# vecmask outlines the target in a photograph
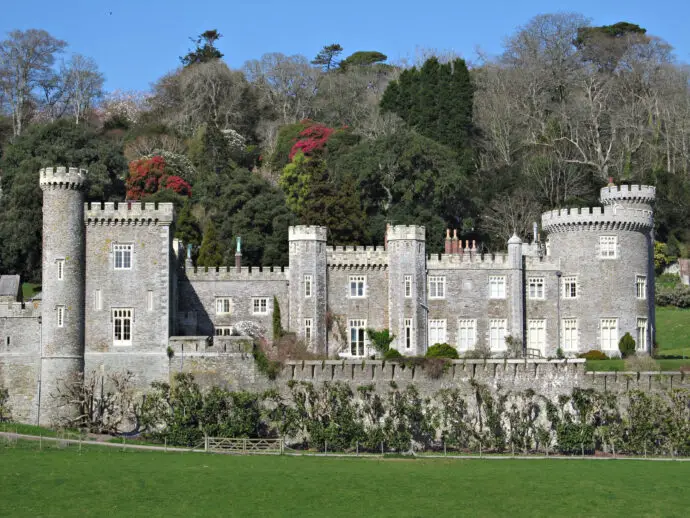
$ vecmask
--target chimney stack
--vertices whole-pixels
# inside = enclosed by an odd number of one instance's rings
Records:
[[[451,249],[453,254],[458,254],[459,246],[458,242],[457,229],[453,229],[453,237],[451,243]]]
[[[452,253],[452,249],[450,233],[450,229],[446,229],[446,235],[444,245],[444,250],[445,254],[448,254]]]

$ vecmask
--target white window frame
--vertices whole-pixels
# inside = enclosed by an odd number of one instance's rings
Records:
[[[477,323],[476,319],[458,319],[458,335],[457,340],[458,350],[463,351],[473,350],[476,346],[477,328]]]
[[[579,295],[579,286],[577,276],[566,276],[562,278],[563,287],[562,290],[562,298],[567,299],[577,299]]]
[[[616,259],[618,256],[617,252],[618,244],[618,236],[605,235],[603,236],[599,236],[599,259]]]
[[[527,348],[539,350],[543,356],[546,354],[546,319],[529,319],[527,323]]]
[[[404,275],[404,297],[407,298],[412,298],[412,275]]]
[[[313,289],[313,275],[309,274],[305,274],[304,277],[304,297],[306,298],[310,298],[312,297]]]
[[[131,270],[133,266],[133,244],[121,243],[115,243],[113,246],[113,266],[115,270]],[[117,264],[119,259],[119,265]]]
[[[304,320],[305,340],[305,341],[308,345],[312,343],[313,335],[313,319],[309,318]]]
[[[647,300],[647,277],[644,275],[636,275],[636,298],[639,300]]]
[[[348,284],[349,288],[348,292],[350,298],[366,298],[367,294],[367,277],[364,275],[351,275],[349,277]]]
[[[366,337],[367,321],[364,319],[350,319],[348,328],[349,334],[349,347],[348,351],[350,357],[364,357],[367,352],[367,335]]]
[[[147,290],[147,311],[152,312],[154,309],[154,291],[152,290]]]
[[[407,317],[404,321],[404,348],[409,351],[413,348],[414,342],[413,323],[413,319]]]
[[[446,276],[428,276],[428,299],[445,299],[446,289]]]
[[[506,276],[496,275],[490,275],[489,278],[489,299],[506,299]]]
[[[216,315],[227,315],[232,313],[233,306],[231,297],[216,297],[215,300]]]
[[[579,348],[579,337],[578,320],[575,318],[564,318],[562,321],[562,349],[565,351],[577,351]]]
[[[267,315],[269,312],[269,308],[268,297],[252,297],[252,315]]]
[[[94,292],[94,310],[96,311],[100,311],[103,309],[102,298],[102,290],[97,288]]]
[[[231,336],[232,334],[233,327],[231,326],[214,326],[214,335],[217,336]]]
[[[641,351],[646,351],[647,349],[648,322],[648,319],[644,317],[638,317],[636,327],[637,333],[636,350]]]
[[[63,259],[57,259],[56,261],[57,273],[57,280],[61,281],[64,280],[64,274],[65,260]]]
[[[438,343],[447,343],[447,321],[444,319],[428,319],[429,342],[428,346],[430,347]]]
[[[545,277],[529,277],[527,283],[527,298],[533,300],[545,300]]]
[[[112,308],[112,328],[113,346],[131,346],[132,342],[134,314],[134,310],[131,308]]]
[[[602,351],[617,351],[618,349],[619,336],[618,325],[618,318],[602,318],[600,321],[600,347]]]
[[[66,312],[66,307],[63,305],[60,305],[56,306],[56,326],[59,328],[64,328]]]
[[[508,335],[507,330],[507,319],[489,319],[489,346],[491,351],[504,351],[508,348],[505,339]]]

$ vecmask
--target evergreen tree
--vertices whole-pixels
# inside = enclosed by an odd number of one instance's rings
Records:
[[[221,266],[223,261],[223,251],[220,243],[218,239],[216,228],[212,220],[209,221],[205,228],[197,262],[199,266],[214,267]]]
[[[222,58],[223,54],[215,47],[215,42],[223,36],[215,29],[213,30],[208,30],[199,35],[196,39],[190,38],[191,41],[195,43],[196,47],[194,50],[190,50],[186,55],[179,59],[185,67],[195,64]]]
[[[175,229],[175,237],[181,241],[186,246],[192,244],[192,259],[196,258],[199,252],[199,248],[201,241],[201,232],[198,223],[191,212],[191,204],[188,200],[183,206],[177,218]]]
[[[343,49],[340,44],[334,43],[323,47],[322,49],[311,62],[312,64],[320,66],[327,72],[334,68],[338,65],[337,57],[342,53]]]

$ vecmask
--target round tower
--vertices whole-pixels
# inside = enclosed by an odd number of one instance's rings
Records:
[[[84,362],[84,311],[85,269],[84,192],[86,171],[75,168],[56,167],[40,169],[40,186],[43,192],[43,214],[42,303],[41,371],[39,401],[39,425],[51,425],[58,417],[76,412],[74,407],[60,406],[55,399],[57,392],[63,388],[65,382],[83,376]]]
[[[561,346],[565,352],[571,354],[598,348],[609,354],[618,354],[618,341],[628,331],[635,339],[639,351],[651,352],[655,330],[653,247],[653,204],[656,190],[650,186],[621,186],[609,185],[601,190],[601,207],[564,209],[547,212],[542,215],[542,228],[549,236],[549,254],[559,265],[558,277],[560,304],[558,317],[567,333],[561,333]],[[578,350],[571,349],[574,342]]]

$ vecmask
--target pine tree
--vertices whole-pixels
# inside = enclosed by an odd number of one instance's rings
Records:
[[[341,45],[334,43],[323,47],[322,49],[311,62],[312,64],[322,66],[325,72],[327,72],[334,68],[338,65],[337,57],[342,53],[343,49]]]
[[[222,247],[218,238],[216,228],[211,219],[204,230],[203,238],[199,252],[199,256],[197,262],[199,266],[214,267],[221,266],[223,257]]]
[[[196,257],[198,253],[201,240],[201,232],[198,223],[191,212],[191,204],[188,200],[183,206],[178,216],[175,229],[175,237],[181,241],[186,246],[192,244],[192,258]]]

